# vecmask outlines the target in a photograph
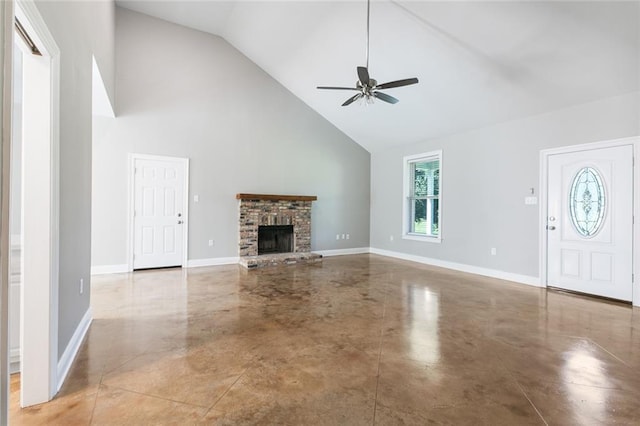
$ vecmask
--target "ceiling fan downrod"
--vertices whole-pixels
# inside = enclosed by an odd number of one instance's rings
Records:
[[[351,104],[358,100],[366,99],[367,103],[372,103],[373,99],[377,98],[387,103],[394,104],[400,101],[399,100],[385,93],[381,92],[381,90],[405,86],[418,83],[418,78],[412,78],[393,81],[381,84],[378,84],[376,80],[371,78],[368,71],[369,62],[370,28],[370,0],[367,0],[366,44],[366,67],[357,66],[357,70],[358,80],[355,87],[318,86],[317,89],[342,90],[352,90],[358,92],[343,103],[342,106],[346,106]]]
[[[368,70],[369,62],[369,55],[370,33],[370,0],[367,0],[367,15],[366,36],[366,67]]]

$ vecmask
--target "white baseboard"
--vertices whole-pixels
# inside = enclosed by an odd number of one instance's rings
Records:
[[[57,390],[59,391],[63,384],[82,343],[92,321],[92,311],[90,306],[78,325],[65,350],[58,362],[57,369],[57,376],[58,380],[57,385]]]
[[[22,244],[21,235],[19,234],[11,234],[10,239],[11,250],[12,249],[20,249]]]
[[[321,254],[324,257],[328,257],[345,255],[362,254],[366,254],[370,253],[370,247],[361,247],[359,248],[336,249],[330,250],[312,250],[313,253]]]
[[[94,275],[112,274],[121,273],[125,273],[129,272],[129,268],[127,264],[118,264],[116,265],[101,265],[91,266],[91,274]]]
[[[406,260],[429,265],[505,280],[537,287],[544,287],[540,282],[538,277],[512,273],[498,270],[453,262],[398,252],[368,247],[361,247],[359,248],[354,248],[327,250],[314,250],[313,252],[328,257],[344,255],[363,254],[369,253]],[[218,266],[221,265],[238,264],[240,257],[218,257],[220,258],[197,259],[188,260],[186,267]],[[91,271],[92,275],[116,273],[124,273],[128,272],[128,264],[112,265],[92,266]]]
[[[513,273],[497,270],[441,260],[391,251],[374,248],[370,248],[370,252],[374,254],[406,260],[429,265],[480,275],[519,283],[537,287],[544,287],[541,283],[539,278],[531,276]]]
[[[186,266],[190,268],[191,267],[214,266],[234,264],[238,264],[239,260],[239,257],[222,257],[218,258],[198,259],[192,259],[188,261]]]
[[[20,363],[21,359],[20,348],[12,348],[10,351],[10,359],[9,357],[10,366],[9,364],[10,374],[12,374],[16,373],[20,371]]]

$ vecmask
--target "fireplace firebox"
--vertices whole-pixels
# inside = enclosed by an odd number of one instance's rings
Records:
[[[293,251],[293,238],[294,234],[293,229],[293,225],[274,225],[270,226],[258,226],[258,254],[288,253]]]

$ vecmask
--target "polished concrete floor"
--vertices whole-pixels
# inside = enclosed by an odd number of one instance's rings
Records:
[[[640,312],[630,307],[372,255],[329,257],[322,264],[247,271],[237,265],[179,270],[148,271],[92,278],[93,324],[61,392],[52,402],[23,410],[18,409],[19,375],[12,380],[12,424],[108,425],[193,424],[394,425],[398,424],[575,425],[640,424]]]

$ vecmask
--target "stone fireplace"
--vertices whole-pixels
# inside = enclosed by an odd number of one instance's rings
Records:
[[[309,196],[251,194],[237,194],[236,197],[239,201],[239,250],[240,264],[248,268],[276,265],[315,262],[321,261],[322,256],[311,252],[311,205],[318,197]]]

